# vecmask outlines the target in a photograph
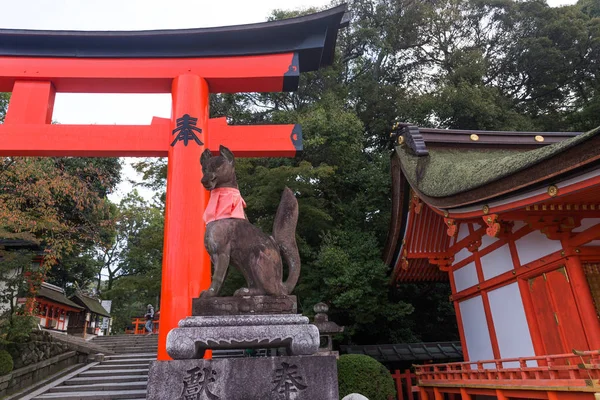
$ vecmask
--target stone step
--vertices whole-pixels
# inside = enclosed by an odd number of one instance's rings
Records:
[[[154,340],[150,340],[152,341],[143,341],[131,342],[127,342],[117,343],[119,342],[96,343],[97,346],[105,347],[124,346],[130,346],[151,345],[156,345],[158,342]]]
[[[158,334],[149,335],[145,334],[143,335],[136,335],[118,336],[114,336],[94,338],[92,342],[99,342],[97,343],[106,342],[118,342],[127,341],[150,340],[157,340]]]
[[[112,351],[116,354],[130,354],[130,353],[139,351],[143,349],[139,349],[131,350],[125,349],[115,349]],[[157,351],[157,348],[151,349],[153,348],[148,349],[148,348],[142,350],[150,351]]]
[[[129,375],[133,375],[148,374],[148,368],[139,368],[137,369],[122,369],[100,370],[89,370],[80,374],[79,377],[108,376],[120,375],[122,376]]]
[[[120,364],[114,365],[99,365],[91,369],[92,370],[94,371],[99,370],[106,370],[127,369],[136,369],[145,368],[149,366],[149,361],[144,363]]]
[[[91,377],[78,377],[70,379],[64,382],[65,385],[80,385],[86,383],[94,384],[95,383],[100,383],[123,382],[133,382],[142,381],[147,382],[148,376],[144,374],[138,375],[115,376],[109,375],[110,376]]]
[[[155,357],[151,357],[153,358],[147,357],[149,358],[131,358],[117,359],[113,359],[105,360],[100,363],[102,365],[110,365],[131,364],[147,364],[151,361],[155,360],[157,358]]]
[[[147,386],[147,381],[140,381],[138,382],[118,382],[98,383],[79,385],[70,385],[58,386],[50,389],[47,393],[56,393],[60,392],[65,393],[73,392],[94,391],[107,391],[130,390],[145,390]]]
[[[156,359],[158,353],[154,352],[149,352],[147,353],[129,353],[121,354],[109,355],[105,356],[105,360],[112,360],[134,358],[140,358]]]
[[[38,399],[48,399],[81,400],[94,400],[113,399],[111,400],[120,399],[145,399],[146,393],[146,389],[142,390],[129,390],[107,391],[94,391],[74,393],[45,393],[35,398]]]
[[[150,339],[150,340],[128,341],[119,341],[95,342],[97,341],[90,342],[93,344],[104,347],[108,346],[121,345],[129,345],[154,344],[158,343],[158,339]]]

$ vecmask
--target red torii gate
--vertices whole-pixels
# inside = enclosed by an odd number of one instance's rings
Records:
[[[209,119],[209,93],[262,92],[292,91],[297,89],[300,72],[313,71],[332,63],[338,29],[347,23],[344,4],[326,11],[288,20],[220,28],[125,32],[96,32],[0,30],[0,91],[12,93],[4,125],[0,125],[0,156],[84,156],[113,157],[168,156],[168,167],[161,300],[161,327],[159,337],[159,360],[169,360],[165,347],[167,334],[183,318],[191,314],[191,300],[210,285],[210,261],[203,242],[205,227],[202,216],[210,194],[201,186],[200,154],[207,148],[217,153],[219,145],[226,145],[239,157],[293,157],[302,147],[301,129],[295,125],[229,126],[224,118]],[[51,125],[54,100],[56,92],[109,93],[172,93],[172,119],[154,118],[150,125],[121,126],[117,125]]]

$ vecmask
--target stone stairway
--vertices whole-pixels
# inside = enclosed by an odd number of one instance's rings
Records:
[[[91,341],[114,352],[116,354],[105,356],[105,360],[87,365],[71,374],[60,384],[50,388],[32,399],[40,399],[90,400],[103,399],[145,399],[148,375],[149,362],[156,359],[158,335],[145,336],[139,335],[118,335],[96,338]]]

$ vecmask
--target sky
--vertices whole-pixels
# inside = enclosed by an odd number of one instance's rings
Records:
[[[76,30],[145,30],[198,28],[264,22],[274,8],[289,10],[327,6],[331,0],[129,0],[4,0],[0,17],[0,29]],[[69,94],[59,93],[56,97],[53,120],[65,124],[149,124],[153,116],[170,118],[170,94],[145,95],[83,94]],[[125,163],[124,174],[127,178],[111,197],[112,201],[118,201],[131,187],[127,179],[139,179],[131,167],[131,158]],[[547,0],[550,6],[572,5],[577,0]],[[147,199],[152,196],[152,192],[140,191]]]

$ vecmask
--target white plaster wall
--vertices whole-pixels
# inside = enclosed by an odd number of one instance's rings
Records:
[[[512,231],[512,232],[516,232],[520,229],[527,225],[525,222],[521,221],[515,221],[514,224]]]
[[[581,225],[578,227],[573,229],[572,232],[582,232],[595,225],[600,223],[600,218],[585,218],[581,220]]]
[[[585,246],[600,246],[600,240],[595,240],[591,241],[584,245]]]
[[[468,224],[464,223],[460,223],[458,227],[458,232],[456,238],[456,242],[457,242],[463,239],[468,236],[470,232],[469,229]]]
[[[453,271],[455,283],[456,291],[459,292],[463,290],[478,284],[479,282],[477,275],[475,263],[472,262],[457,270]]]
[[[489,360],[494,359],[493,352],[481,296],[477,296],[461,302],[460,301],[459,305],[468,355],[470,361]]]
[[[539,231],[536,230],[530,233],[516,241],[516,247],[521,265],[523,265],[536,260],[556,251],[563,250],[559,240],[551,240]]]
[[[513,263],[510,251],[509,245],[506,244],[480,258],[481,259],[482,267],[484,279],[487,280],[513,269]]]
[[[520,357],[535,356],[535,354],[521,296],[518,285],[516,282],[488,292],[488,299],[489,301],[501,358],[513,358]],[[507,363],[503,367],[519,367],[519,362]]]
[[[462,249],[454,255],[454,263],[457,263],[471,256],[473,254],[466,248],[464,248]]]
[[[499,239],[488,236],[490,235],[484,234],[481,239],[481,244],[482,242],[480,249],[481,250],[485,248],[499,240]]]

